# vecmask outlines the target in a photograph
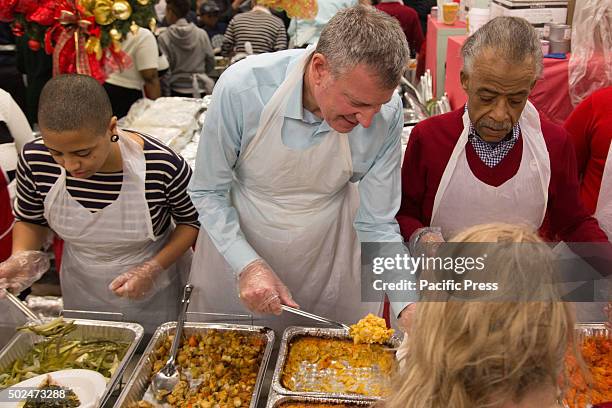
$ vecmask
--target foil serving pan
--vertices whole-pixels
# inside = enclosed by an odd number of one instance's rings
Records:
[[[601,336],[611,338],[612,336],[612,332],[606,327],[604,323],[580,323],[575,325],[575,332],[579,341],[582,341],[585,337],[594,336]]]
[[[342,392],[319,392],[292,390],[285,387],[282,382],[282,377],[285,364],[288,357],[292,340],[299,337],[316,337],[334,339],[351,340],[348,333],[345,329],[293,327],[287,328],[284,332],[272,381],[272,391],[281,395],[298,397],[327,398],[345,400],[370,402],[379,400],[383,397]],[[319,370],[313,365],[305,362],[300,368],[298,383],[298,389],[301,385],[310,386],[318,382],[325,381],[329,383],[334,381],[335,370],[331,369]],[[347,367],[344,374],[348,374],[360,381],[362,379],[366,387],[379,383],[389,384],[390,379],[383,375],[377,367],[367,368],[353,368]],[[389,347],[398,347],[402,341],[394,335],[385,345]]]
[[[110,379],[100,401],[100,407],[104,404],[116,388],[115,387],[119,385],[128,364],[143,336],[144,330],[141,325],[135,323],[104,321],[80,319],[66,319],[75,323],[77,329],[66,335],[66,340],[107,340],[128,343],[128,348],[116,371]],[[14,360],[24,357],[31,348],[37,343],[43,340],[44,338],[29,332],[17,332],[6,346],[0,353],[0,370],[4,370],[8,368]]]
[[[152,373],[154,352],[169,335],[173,334],[176,328],[176,322],[169,322],[161,325],[155,332],[148,345],[121,394],[114,405],[115,408],[127,408],[129,404],[140,401],[145,394],[150,384],[150,380]],[[273,349],[275,336],[273,330],[260,326],[214,323],[205,323],[185,322],[183,331],[185,336],[188,337],[194,334],[204,333],[209,330],[228,331],[233,331],[248,334],[258,334],[266,340],[264,352],[254,388],[250,404],[250,408],[256,408],[267,367]]]
[[[343,405],[347,405],[351,407],[368,407],[373,405],[374,401],[351,400],[341,399],[327,398],[300,396],[290,396],[278,394],[272,391],[269,396],[266,408],[282,408],[284,404],[295,403],[310,405],[315,406],[318,404],[335,405],[341,406]]]

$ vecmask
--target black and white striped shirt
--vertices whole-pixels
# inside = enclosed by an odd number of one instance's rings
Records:
[[[198,214],[187,193],[187,187],[193,172],[182,157],[153,137],[141,135],[144,142],[143,148],[146,162],[145,193],[151,216],[154,233],[158,237],[169,227],[172,219],[177,224],[184,224],[199,227],[197,220]],[[44,199],[61,173],[61,167],[55,162],[40,137],[25,145],[19,160],[17,171],[17,197],[15,205],[16,218],[22,221],[42,225],[47,225],[44,215]],[[94,213],[106,207],[118,198],[123,180],[123,171],[113,173],[97,173],[87,179],[74,178],[67,173],[66,182],[68,193],[82,205]]]
[[[247,41],[251,43],[254,54],[257,54],[282,50],[287,49],[287,36],[285,27],[281,19],[273,15],[269,11],[255,10],[244,13],[237,14],[230,22],[225,33],[222,48],[222,54],[227,57],[233,52],[245,52],[244,45]]]

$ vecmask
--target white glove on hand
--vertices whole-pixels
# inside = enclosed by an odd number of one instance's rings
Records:
[[[7,289],[12,293],[17,294],[29,287],[35,282],[40,279],[45,272],[49,269],[50,264],[48,256],[43,251],[19,251],[12,255],[6,260],[0,264],[0,289]],[[0,290],[0,297],[3,297],[4,291]]]
[[[240,273],[238,282],[240,298],[247,308],[253,312],[260,313],[272,313],[278,315],[282,313],[281,304],[297,308],[300,308],[293,300],[290,291],[281,281],[265,261],[258,259],[247,265]]]
[[[164,269],[156,260],[150,260],[140,265],[139,265],[120,275],[110,283],[109,288],[118,296],[136,300],[142,299],[152,293],[156,293],[158,289],[156,286],[157,278]]]

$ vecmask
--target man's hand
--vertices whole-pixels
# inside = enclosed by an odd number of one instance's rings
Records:
[[[297,308],[300,307],[293,300],[290,291],[280,280],[265,261],[259,259],[250,263],[240,272],[239,279],[239,294],[240,298],[247,308],[252,311],[258,313],[272,313],[277,315],[281,315],[281,304]]]
[[[30,286],[35,282],[40,279],[45,272],[49,269],[50,263],[47,255],[41,251],[20,251],[16,252],[6,260],[0,264],[0,289],[6,289],[13,293],[19,293]],[[3,297],[4,292],[0,290],[0,297]]]
[[[400,327],[405,333],[409,333],[412,327],[413,322],[416,311],[417,303],[412,303],[405,307],[400,314],[398,318],[398,323]]]
[[[162,266],[153,259],[133,268],[117,277],[110,283],[109,288],[118,296],[136,300],[145,298],[146,296],[156,292],[156,280],[160,273],[164,270]]]

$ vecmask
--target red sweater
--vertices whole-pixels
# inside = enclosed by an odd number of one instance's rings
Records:
[[[563,126],[568,131],[576,152],[578,173],[581,179],[581,197],[585,207],[590,214],[594,213],[596,208],[605,165],[612,140],[612,86],[595,92],[576,107]]]
[[[424,36],[423,33],[417,12],[413,9],[403,4],[392,2],[394,3],[381,3],[375,6],[378,9],[396,18],[399,22],[408,42],[412,56],[420,52],[421,46],[424,40]]]
[[[402,170],[402,201],[397,217],[403,237],[408,240],[415,230],[430,224],[434,200],[442,175],[463,129],[462,116],[465,108],[460,109],[422,121],[413,129],[408,144]],[[579,186],[575,163],[573,148],[565,131],[541,117],[541,125],[551,164],[551,175],[547,211],[548,227],[550,236],[568,242],[608,242],[607,236],[600,228],[597,222],[583,206],[579,196]],[[477,178],[491,186],[499,186],[516,174],[520,165],[523,147],[522,138],[519,140],[504,159],[494,168],[487,167],[480,159],[469,142],[466,147],[467,160],[472,171]],[[491,204],[483,202],[483,207]]]

